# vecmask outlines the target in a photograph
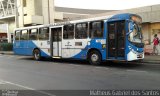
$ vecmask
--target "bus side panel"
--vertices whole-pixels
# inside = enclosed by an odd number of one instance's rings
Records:
[[[102,58],[103,61],[105,61],[107,57],[106,56],[106,52],[107,54],[106,49],[103,50],[101,50]]]
[[[36,47],[37,48],[40,50],[41,54],[41,56],[45,57],[49,57],[49,53],[47,48],[47,51],[46,48],[41,49],[40,47],[40,43],[39,45],[38,41],[15,41],[13,48],[14,53],[18,55],[23,55],[32,56],[33,55],[33,51]]]
[[[104,49],[102,48],[102,44],[106,45],[104,44],[106,44],[105,40],[106,41],[105,39],[94,39],[90,41],[89,41],[87,46],[83,49],[78,49],[80,50],[76,49],[75,52],[76,53],[78,53],[74,56],[73,57],[73,58],[80,59],[87,59],[87,55],[89,50],[92,49],[96,49],[100,52],[102,56],[102,60],[106,60],[106,48]]]
[[[104,39],[95,39],[91,40],[89,47],[88,45],[89,49],[94,48],[98,50],[100,51],[98,52],[100,52],[102,56],[102,60],[106,60],[106,50],[107,49],[102,47],[105,46],[106,47],[106,39],[102,38]]]
[[[87,51],[84,47],[84,49],[77,49],[76,48],[75,53],[78,53],[71,58],[77,59],[81,59],[79,60],[83,59],[87,59]]]
[[[41,52],[41,56],[44,57],[50,57],[51,53],[50,55],[50,42],[49,44],[48,40],[40,40],[37,42],[33,42],[37,47],[38,48],[39,48]]]
[[[13,48],[14,53],[18,55],[30,55],[28,45],[28,41],[15,41]]]
[[[38,48],[40,50],[42,58],[43,57],[49,57],[50,55],[49,51],[49,47],[50,45],[47,46],[47,41],[30,41],[29,44],[29,50],[30,48],[29,52],[31,56],[32,55],[35,48]]]

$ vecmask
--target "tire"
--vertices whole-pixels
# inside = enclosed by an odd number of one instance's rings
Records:
[[[36,49],[33,51],[33,55],[34,59],[38,61],[41,60],[41,54],[39,49]]]
[[[93,52],[92,50],[89,54],[88,59],[90,64],[95,65],[100,65],[102,61],[102,57],[100,53],[101,52],[99,52],[95,50]]]

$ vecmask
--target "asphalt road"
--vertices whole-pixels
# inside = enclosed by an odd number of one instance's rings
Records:
[[[130,64],[124,64],[118,63],[104,62],[102,66],[97,66],[89,65],[88,62],[84,61],[70,60],[51,60],[47,59],[42,61],[35,61],[30,57],[23,56],[7,55],[0,55],[0,89],[29,90],[88,90],[97,89],[101,90],[116,89],[124,90],[134,89],[138,90],[139,89],[143,89],[143,90],[147,89],[151,90],[152,89],[160,89],[160,64],[134,64],[136,63]],[[48,94],[50,92],[48,92],[40,91],[40,93]]]

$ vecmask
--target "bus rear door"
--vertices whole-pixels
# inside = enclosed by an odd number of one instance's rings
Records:
[[[107,33],[108,37],[107,35],[108,39],[107,40],[108,44],[107,42],[108,49],[107,51],[108,59],[115,60],[124,60],[125,58],[125,21],[111,21],[113,22],[108,22],[108,28],[107,26],[108,30],[107,29],[108,33],[107,31],[108,35]]]

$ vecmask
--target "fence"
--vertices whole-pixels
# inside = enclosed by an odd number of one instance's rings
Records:
[[[13,49],[13,44],[11,43],[0,43],[0,51],[12,51]]]

